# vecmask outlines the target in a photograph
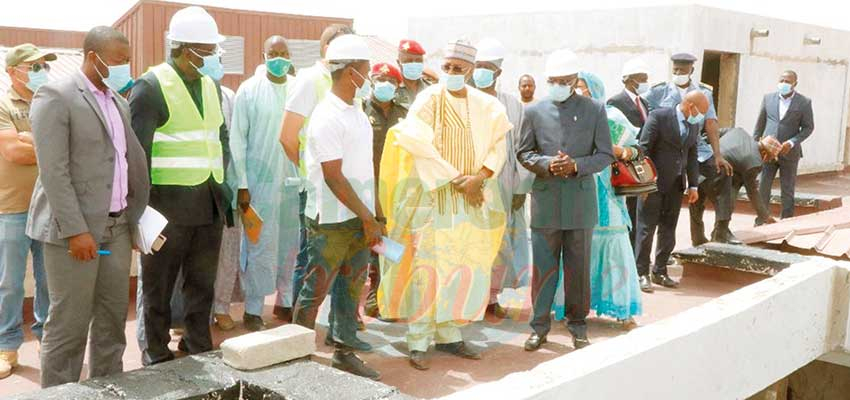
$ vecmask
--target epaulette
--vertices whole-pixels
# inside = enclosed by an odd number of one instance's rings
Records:
[[[704,89],[708,89],[708,90],[713,92],[713,87],[710,85],[700,82],[699,84],[700,88]]]

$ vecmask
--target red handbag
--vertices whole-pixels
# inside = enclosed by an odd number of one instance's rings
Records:
[[[641,155],[634,160],[626,161],[618,160],[612,164],[612,169],[611,182],[616,195],[625,196],[636,196],[651,193],[657,191],[657,172],[654,163],[646,156]]]

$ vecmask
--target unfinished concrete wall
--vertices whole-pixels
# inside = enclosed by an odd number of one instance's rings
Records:
[[[444,44],[455,38],[467,38],[474,43],[485,37],[493,37],[503,42],[510,53],[503,66],[504,71],[499,83],[501,90],[517,93],[517,78],[524,73],[531,73],[538,82],[538,97],[544,96],[546,91],[543,70],[546,56],[554,50],[565,47],[573,49],[579,54],[586,70],[596,73],[603,79],[609,97],[622,89],[620,74],[622,63],[639,55],[651,66],[650,82],[658,82],[670,79],[670,54],[685,50],[701,57],[706,50],[740,54],[737,93],[734,110],[735,124],[752,131],[764,93],[775,91],[779,74],[786,69],[795,69],[800,75],[799,91],[813,99],[816,130],[805,146],[805,156],[801,164],[801,173],[807,173],[841,169],[843,164],[848,102],[848,58],[850,54],[850,32],[699,6],[672,6],[594,11],[557,12],[486,16],[414,18],[409,22],[409,36],[420,40],[426,48],[430,65],[437,68]],[[770,29],[769,37],[750,39],[752,28]],[[802,43],[806,35],[822,38],[820,46],[808,46]],[[696,64],[695,79],[701,78],[701,61]]]

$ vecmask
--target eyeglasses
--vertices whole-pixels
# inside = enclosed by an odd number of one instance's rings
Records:
[[[27,68],[23,71],[29,71],[37,73],[41,71],[42,70],[44,70],[48,72],[50,71],[50,65],[46,63],[34,63],[28,66],[28,69],[24,64],[23,68]]]
[[[212,55],[221,56],[224,52],[222,48],[216,47],[215,49],[211,50],[200,49],[194,48],[189,48],[189,50],[195,54],[197,56],[201,58],[208,56],[214,56]]]
[[[469,68],[458,65],[452,64],[443,64],[442,67],[443,72],[450,74],[461,75],[461,74],[465,74],[468,72]]]

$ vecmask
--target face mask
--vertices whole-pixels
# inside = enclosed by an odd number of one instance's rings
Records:
[[[29,79],[26,85],[34,94],[40,86],[48,82],[48,72],[43,69],[37,72],[28,71],[28,77]]]
[[[364,80],[361,86],[354,85],[357,87],[354,97],[358,99],[362,99],[369,96],[371,92],[371,82],[362,75],[356,70],[352,70]],[[351,84],[354,84],[353,80]]]
[[[637,89],[636,87],[636,91],[638,95],[642,95],[648,92],[650,88],[650,86],[648,82],[643,82],[645,83],[639,83]]]
[[[266,59],[265,64],[268,72],[274,76],[279,78],[285,76],[288,72],[291,66],[291,61],[285,58],[281,57],[274,57],[276,58]]]
[[[420,79],[422,77],[424,70],[424,63],[412,62],[402,64],[402,71],[404,78],[411,81]]]
[[[453,92],[461,90],[464,88],[466,79],[465,75],[457,75],[442,73],[441,75],[440,82],[444,84],[448,90]]]
[[[697,110],[697,114],[687,117],[687,122],[692,125],[697,125],[703,122],[706,116],[698,111]]]
[[[789,94],[793,91],[793,88],[791,84],[784,82],[780,82],[777,86],[778,90],[781,95],[785,96]]]
[[[132,81],[130,63],[112,66],[105,63],[99,55],[95,53],[97,58],[108,70],[108,75],[105,77],[101,74],[99,70],[95,69],[105,85],[116,92],[120,92],[128,83]]]
[[[492,86],[494,82],[494,78],[495,74],[494,71],[484,68],[476,68],[473,73],[473,80],[476,87],[480,89],[488,88]]]
[[[690,80],[690,76],[689,74],[681,75],[675,75],[674,73],[673,78],[673,82],[678,86],[683,86],[687,84]]]
[[[200,74],[208,76],[215,81],[220,81],[224,75],[224,69],[220,61],[220,55],[216,54],[212,54],[207,56],[200,56],[195,50],[191,49],[189,50],[197,56],[202,58],[203,62],[203,66],[200,68],[192,64]]]
[[[549,95],[552,100],[556,102],[562,102],[566,100],[570,97],[572,93],[572,89],[570,85],[549,84]]]
[[[395,85],[389,82],[376,82],[374,90],[374,97],[380,102],[386,102],[391,101],[395,97],[396,89]]]

